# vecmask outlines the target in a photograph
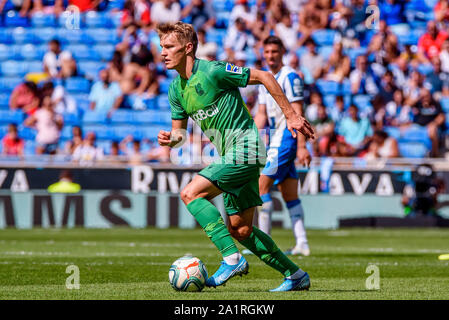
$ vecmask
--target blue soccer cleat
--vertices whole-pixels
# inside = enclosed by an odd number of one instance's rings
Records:
[[[234,276],[239,275],[241,276],[248,273],[249,265],[245,258],[242,256],[238,264],[232,265],[228,265],[222,260],[221,265],[214,275],[208,278],[206,282],[206,286],[211,287],[216,287],[225,284],[228,280]]]
[[[307,272],[300,278],[298,279],[284,279],[284,281],[278,288],[270,290],[270,292],[279,292],[292,291],[296,291],[309,290],[310,286],[310,278]]]

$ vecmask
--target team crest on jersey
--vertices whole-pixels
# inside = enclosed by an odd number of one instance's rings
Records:
[[[200,83],[199,83],[195,85],[195,89],[198,95],[202,96],[202,94],[203,96],[205,92],[204,91],[202,88]]]
[[[230,63],[227,63],[226,66],[226,72],[229,72],[238,74],[242,74],[242,68]]]

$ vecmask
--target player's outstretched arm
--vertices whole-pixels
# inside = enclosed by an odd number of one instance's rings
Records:
[[[167,131],[161,130],[158,135],[158,141],[159,145],[163,146],[176,147],[181,147],[186,140],[187,119],[176,120],[172,119],[172,131]]]
[[[272,74],[268,72],[250,68],[250,78],[248,84],[263,84],[279,106],[286,117],[288,130],[292,133],[293,137],[296,138],[296,134],[295,130],[299,131],[308,139],[314,139],[314,131],[311,126],[305,118],[297,114],[290,104],[290,103],[281,88]]]

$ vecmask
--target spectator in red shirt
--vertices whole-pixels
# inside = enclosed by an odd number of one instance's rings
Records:
[[[443,43],[449,36],[447,32],[443,30],[439,30],[439,29],[435,21],[429,21],[427,25],[427,32],[421,36],[418,42],[418,48],[421,54],[422,54],[429,60],[436,56],[438,56],[440,52]]]
[[[441,0],[435,5],[434,9],[435,19],[437,22],[449,23],[449,0]]]
[[[69,5],[73,5],[77,6],[80,10],[81,12],[85,12],[91,10],[96,10],[96,9],[101,2],[103,0],[69,0]]]
[[[9,124],[8,128],[8,132],[4,137],[2,140],[3,149],[2,152],[3,155],[14,156],[21,156],[23,155],[24,145],[24,141],[23,139],[18,137],[18,133],[17,126],[14,124]]]
[[[124,5],[124,8],[122,12],[121,24],[121,28],[125,28],[132,23],[135,23],[142,27],[150,26],[151,22],[150,7],[147,2],[148,1],[142,0],[127,0]]]

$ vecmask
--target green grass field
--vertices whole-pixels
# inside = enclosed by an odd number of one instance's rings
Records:
[[[163,230],[151,229],[119,229],[97,230],[75,229],[35,229],[31,230],[0,230],[0,299],[186,299],[318,299],[449,299],[449,261],[440,261],[436,258],[442,253],[449,253],[449,231],[442,229],[343,229],[331,231],[308,230],[308,235],[312,253],[311,257],[293,257],[294,261],[310,274],[312,287],[309,292],[270,293],[266,290],[279,286],[283,277],[253,256],[247,256],[250,266],[249,275],[231,279],[226,286],[215,289],[206,288],[200,293],[175,292],[168,283],[168,270],[171,263],[186,253],[191,253],[204,261],[211,275],[218,268],[220,257],[201,229],[190,230],[170,229]],[[78,265],[80,272],[80,290],[68,290],[65,285],[67,276],[66,267],[72,264]],[[380,290],[368,290],[365,285],[366,279],[371,275],[365,272],[369,264],[377,264],[380,275]],[[286,249],[294,243],[290,230],[275,229],[272,236],[280,248]]]

